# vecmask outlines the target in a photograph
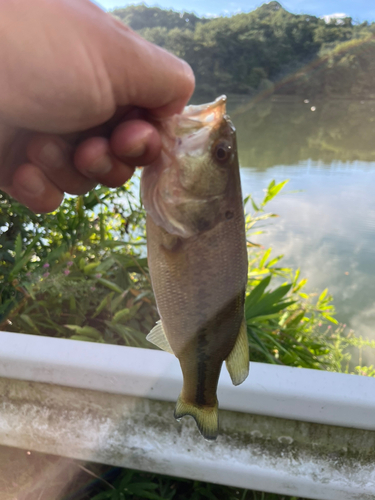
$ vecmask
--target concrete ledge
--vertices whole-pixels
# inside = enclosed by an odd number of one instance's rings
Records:
[[[181,376],[178,364],[173,356],[162,352],[7,333],[0,334],[0,444],[64,456],[259,490],[316,499],[339,500],[369,500],[375,498],[375,457],[374,380],[369,378],[252,363],[249,381],[237,388],[232,386],[224,369],[219,390],[221,433],[216,443],[206,442],[201,438],[192,419],[186,418],[179,423],[173,419],[174,403],[181,387]]]
[[[160,351],[76,341],[46,337],[0,332],[0,377],[56,384],[69,387],[96,390],[111,393],[138,396],[159,400],[175,402],[182,387],[182,377],[179,363],[173,355]],[[362,429],[375,430],[375,378],[251,362],[249,378],[238,387],[234,387],[224,366],[221,375],[218,394],[220,408],[236,411]]]

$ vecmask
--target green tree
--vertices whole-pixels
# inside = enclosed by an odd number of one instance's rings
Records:
[[[366,76],[367,66],[372,73],[371,54],[361,55],[352,48],[341,44],[373,37],[375,30],[375,23],[354,25],[351,18],[332,19],[328,22],[311,15],[297,15],[289,13],[276,1],[263,5],[251,12],[213,19],[201,18],[189,13],[180,13],[155,7],[149,8],[143,5],[114,10],[113,14],[151,41],[163,47],[188,61],[196,74],[197,93],[208,98],[223,92],[252,93],[270,86],[270,81],[283,83],[277,86],[278,92],[292,94],[353,94],[369,93],[373,83],[372,76]],[[283,79],[295,73],[299,76],[284,84]],[[320,61],[318,71],[317,64],[308,65],[315,61]]]

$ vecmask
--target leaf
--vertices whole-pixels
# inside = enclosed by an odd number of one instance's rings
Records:
[[[144,290],[146,291],[142,292],[135,298],[134,303],[136,303],[140,301],[141,300],[145,300],[145,297],[149,296],[153,297],[151,296],[153,295],[151,290]],[[146,300],[146,302],[151,302],[148,300]]]
[[[102,492],[94,496],[91,500],[111,500],[112,498],[112,490],[110,490],[108,491]]]
[[[257,269],[254,271],[249,271],[248,274],[248,278],[253,277],[253,276],[258,278],[261,275],[265,274],[269,274],[270,272],[270,270],[265,268],[263,269]]]
[[[100,232],[100,240],[102,244],[105,241],[106,237],[106,231],[104,219],[104,214],[102,213],[99,214]]]
[[[259,213],[260,209],[256,204],[255,201],[251,198],[250,200],[252,204],[253,208],[257,213],[258,211]]]
[[[111,308],[110,306],[111,313],[114,313],[125,297],[127,295],[128,291],[126,290],[121,294],[116,297],[111,303]]]
[[[268,321],[274,319],[279,318],[280,315],[277,313],[271,313],[273,314],[269,314],[260,316],[256,316],[256,320],[257,322]],[[251,324],[251,321],[248,322]]]
[[[17,263],[20,260],[22,251],[22,240],[21,233],[18,233],[17,238],[16,236],[14,251],[15,249],[15,259]]]
[[[158,485],[152,482],[140,482],[138,483],[131,483],[128,487],[128,489],[134,492],[138,489],[139,490],[144,490],[149,489],[154,490],[158,488]]]
[[[289,181],[290,180],[287,180],[283,181],[276,185],[274,179],[269,185],[267,189],[266,195],[262,203],[262,206],[264,206],[276,196],[281,190]]]
[[[122,320],[126,319],[130,319],[131,314],[129,308],[125,308],[123,309],[122,309],[115,314],[112,320],[112,323],[115,324]]]
[[[306,284],[308,280],[305,278],[306,279],[301,279],[299,283],[296,283],[295,287],[293,288],[293,292],[296,292],[303,288],[305,284]]]
[[[88,264],[83,267],[83,272],[86,274],[90,274],[91,272],[96,270],[96,269],[100,264],[100,262],[94,262],[89,264]]]
[[[33,331],[38,333],[39,335],[40,333],[37,327],[34,322],[30,317],[29,315],[25,314],[20,314],[20,319],[30,327],[31,327]]]
[[[270,315],[285,309],[297,302],[294,300],[290,301],[280,302],[277,304],[272,304],[266,296],[264,300],[260,301],[254,308],[250,310],[246,317],[247,322],[252,322],[250,321],[259,316]]]
[[[248,333],[250,337],[252,337],[256,344],[259,348],[260,350],[269,361],[269,362],[273,364],[277,364],[277,360],[270,354],[267,348],[264,344],[260,339],[256,333],[255,328],[248,328]]]
[[[293,318],[290,319],[286,324],[288,328],[293,328],[297,327],[305,316],[305,311],[302,311]]]
[[[96,328],[88,326],[81,327],[77,325],[71,325],[65,324],[64,326],[69,329],[75,331],[77,334],[92,338],[93,339],[98,339],[96,340],[102,339],[102,335],[101,334]]]
[[[267,300],[271,302],[271,303],[275,303],[281,300],[290,290],[292,286],[292,284],[284,284],[279,287],[273,291],[266,294],[267,298]]]
[[[31,252],[30,254],[24,255],[21,259],[14,267],[9,275],[9,281],[12,281],[14,278],[19,272],[28,262],[31,258],[32,256]]]
[[[71,313],[77,312],[75,311],[77,310],[75,296],[73,295],[71,295],[69,299],[69,309]]]
[[[103,278],[99,278],[98,281],[99,283],[108,288],[118,293],[121,293],[125,290],[122,290],[119,286],[112,282]]]
[[[132,477],[135,475],[135,471],[131,470],[127,470],[125,473],[125,474],[120,483],[119,489],[122,490],[126,488],[130,482]]]
[[[132,489],[132,492],[142,498],[144,498],[152,500],[164,500],[166,499],[157,494],[149,491],[141,490],[137,490],[133,491]]]
[[[34,293],[33,287],[31,283],[23,283],[23,286],[26,290],[30,296],[33,300],[36,300]],[[39,303],[41,303],[40,300]]]
[[[116,262],[114,258],[110,257],[108,257],[102,261],[98,266],[96,270],[101,273],[107,272]]]
[[[267,267],[271,267],[272,266],[281,260],[284,256],[285,255],[280,255],[276,257],[267,263]]]
[[[144,269],[148,267],[148,262],[146,257],[138,258],[140,257],[125,255],[117,254],[113,254],[114,258],[122,267],[126,269],[130,272],[140,272]]]
[[[271,275],[269,275],[260,282],[251,292],[246,298],[245,303],[245,307],[246,315],[248,312],[260,298],[263,294],[266,288],[269,284],[271,280]]]
[[[250,199],[251,199],[251,195],[250,194],[248,195],[244,198],[243,199],[243,205],[245,206]]]
[[[130,327],[120,324],[113,324],[109,322],[106,322],[107,326],[109,327],[126,342],[126,344],[130,346],[140,347],[144,347],[151,348],[146,338],[145,334]]]
[[[254,210],[254,211],[259,212],[260,210],[258,206],[256,204],[251,195],[249,195],[245,197],[243,201],[244,206],[246,206],[249,201],[250,201]]]
[[[338,321],[336,319],[329,315],[323,312],[322,315],[324,318],[331,322],[335,324],[338,324]]]
[[[56,212],[56,216],[60,229],[63,229],[63,227],[65,224],[65,218],[63,210],[59,210]]]
[[[259,268],[263,268],[266,261],[270,255],[272,250],[270,247],[264,254],[259,264]]]
[[[326,296],[328,292],[328,288],[327,288],[324,290],[323,291],[319,297],[318,302],[324,301],[323,300]]]
[[[209,489],[201,487],[196,490],[200,495],[203,495],[203,497],[207,498],[210,500],[218,500],[218,499]]]
[[[76,340],[90,342],[96,342],[96,340],[90,337],[85,336],[81,335],[74,335],[69,338],[72,340]]]
[[[114,292],[110,292],[108,295],[103,298],[99,305],[95,310],[94,314],[92,317],[94,318],[99,315],[102,310],[103,310],[107,305],[108,309],[111,302],[111,300],[114,294]]]
[[[265,332],[262,334],[272,342],[278,349],[278,350],[283,352],[287,354],[291,354],[292,351],[290,350],[288,351],[275,337],[275,335],[269,335],[269,334]]]

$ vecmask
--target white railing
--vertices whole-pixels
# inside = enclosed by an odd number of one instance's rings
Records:
[[[249,378],[240,387],[233,387],[224,367],[219,386],[220,421],[221,433],[216,442],[205,442],[189,417],[178,423],[173,419],[173,408],[181,387],[181,374],[178,362],[174,356],[160,351],[140,349],[0,332],[0,444],[60,455],[81,460],[93,461],[246,488],[317,499],[338,500],[375,499],[375,380],[371,378],[256,363],[252,363]]]

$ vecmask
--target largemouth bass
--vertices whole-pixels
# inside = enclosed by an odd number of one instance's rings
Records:
[[[188,414],[194,418],[202,435],[207,439],[216,439],[218,432],[218,403],[216,393],[220,372],[224,359],[234,385],[238,385],[246,379],[249,369],[249,353],[244,311],[244,302],[247,279],[247,256],[244,214],[235,134],[235,130],[225,111],[226,97],[222,96],[210,104],[186,107],[183,113],[161,122],[159,126],[163,144],[161,157],[152,165],[143,170],[141,184],[143,202],[147,212],[147,238],[148,262],[160,320],[147,337],[150,342],[175,355],[179,360],[183,375],[183,387],[175,408],[176,420]]]

